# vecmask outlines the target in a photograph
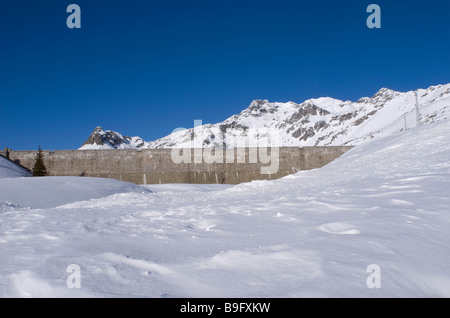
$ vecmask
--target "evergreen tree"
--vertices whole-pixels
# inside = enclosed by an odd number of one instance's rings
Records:
[[[36,154],[35,161],[32,171],[33,175],[36,176],[44,176],[48,173],[47,172],[44,162],[44,158],[41,147],[39,145],[38,153]]]

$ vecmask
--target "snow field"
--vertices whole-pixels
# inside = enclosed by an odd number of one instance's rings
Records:
[[[174,185],[146,186],[153,193],[145,192],[141,186],[122,192],[119,186],[116,193],[61,202],[54,198],[46,198],[51,206],[39,208],[31,202],[0,198],[3,209],[0,214],[0,293],[2,297],[317,297],[450,297],[450,235],[449,192],[450,186],[450,121],[446,120],[376,140],[353,149],[323,168],[302,172],[274,181],[258,181],[227,187]],[[67,268],[71,263],[80,266],[81,288],[70,289],[66,286]],[[381,288],[368,288],[366,270],[371,263],[381,267]],[[90,191],[107,191],[111,184],[95,184]],[[15,183],[0,183],[0,194]],[[54,188],[63,189],[69,187],[68,182]],[[23,189],[34,193],[36,186]]]

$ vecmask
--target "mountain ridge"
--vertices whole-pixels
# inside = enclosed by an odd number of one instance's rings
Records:
[[[214,124],[204,124],[194,128],[177,131],[154,141],[145,141],[139,137],[124,136],[117,132],[97,127],[80,149],[138,149],[200,147],[225,148],[272,145],[273,146],[327,146],[358,145],[380,136],[387,135],[416,126],[416,108],[415,93],[417,93],[420,107],[420,125],[450,118],[450,84],[441,84],[414,91],[399,92],[383,87],[371,97],[362,97],[355,102],[326,97],[308,99],[299,104],[292,102],[271,102],[261,99],[253,100],[247,108],[221,122]]]

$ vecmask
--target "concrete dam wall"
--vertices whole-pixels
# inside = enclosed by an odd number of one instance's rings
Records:
[[[151,149],[137,150],[123,149],[101,150],[65,150],[47,151],[43,150],[44,160],[49,176],[79,176],[109,178],[140,184],[179,183],[192,183],[199,184],[216,183],[235,184],[257,180],[273,180],[303,170],[307,170],[322,167],[340,156],[353,147],[341,146],[332,147],[306,147],[302,148],[294,147],[270,148],[241,148],[213,151],[209,149],[196,148],[192,149]],[[31,170],[33,166],[37,151],[16,151],[5,148],[0,154],[21,165]]]

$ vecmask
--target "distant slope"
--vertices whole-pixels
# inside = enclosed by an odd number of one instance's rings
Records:
[[[145,142],[139,137],[128,137],[112,131],[105,131],[98,126],[80,149],[135,149],[158,148],[199,147],[227,148],[263,144],[270,138],[271,145],[286,146],[325,146],[358,145],[377,137],[389,135],[402,130],[416,126],[415,92],[400,93],[383,87],[372,98],[364,97],[355,102],[339,100],[327,97],[311,99],[299,104],[293,102],[281,103],[272,103],[266,100],[255,100],[242,112],[216,124],[206,124],[195,128],[179,131],[152,142]],[[450,83],[417,90],[421,116],[420,123],[425,124],[450,118]]]
[[[16,164],[2,156],[0,156],[0,178],[9,178],[26,177],[30,177],[32,174],[28,171],[20,166]]]

